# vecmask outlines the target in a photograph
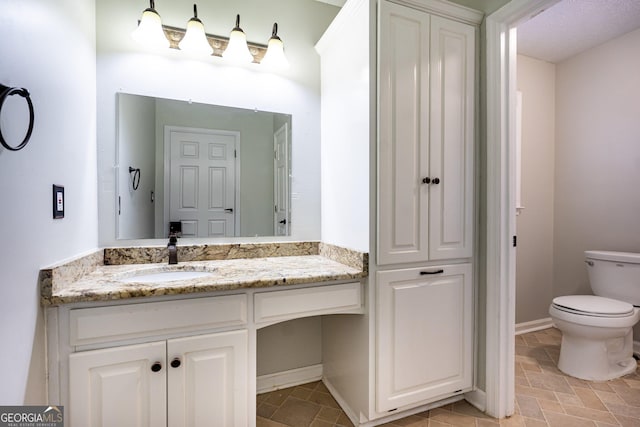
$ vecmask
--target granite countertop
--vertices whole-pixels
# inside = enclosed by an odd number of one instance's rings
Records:
[[[128,263],[117,265],[105,265],[105,253],[97,252],[59,266],[40,270],[41,303],[46,306],[93,301],[110,301],[131,298],[219,291],[249,288],[259,288],[347,280],[358,280],[367,276],[366,255],[330,246],[322,247],[315,253],[306,251],[301,255],[288,255],[296,251],[288,251],[286,256],[252,257],[250,252],[245,258],[185,261],[173,266],[166,263]],[[135,276],[167,271],[198,271],[210,273],[205,277],[150,283],[135,281]]]

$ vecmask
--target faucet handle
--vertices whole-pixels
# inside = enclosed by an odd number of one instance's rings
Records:
[[[177,242],[177,234],[175,233],[170,233],[169,238],[169,245],[173,244],[174,246]]]

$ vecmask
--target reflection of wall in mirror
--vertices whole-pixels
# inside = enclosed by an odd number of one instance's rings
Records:
[[[151,194],[154,190],[155,182],[155,158],[148,153],[155,153],[155,101],[151,98],[146,97],[120,96],[118,102],[119,116],[127,120],[118,120],[118,133],[119,137],[118,148],[119,167],[117,177],[118,192],[117,197],[118,210],[117,233],[120,238],[135,239],[153,237],[154,229],[154,205]],[[139,186],[134,190],[132,183],[133,175],[129,173],[129,167],[140,169]]]
[[[273,219],[273,137],[276,127],[287,121],[290,126],[291,117],[287,115],[185,102],[124,94],[119,94],[120,104],[136,105],[135,110],[130,107],[121,110],[132,114],[118,118],[122,128],[119,133],[121,155],[131,150],[129,142],[135,139],[130,136],[140,133],[142,129],[153,136],[155,149],[137,147],[138,156],[150,162],[154,160],[151,170],[155,169],[154,183],[147,183],[155,194],[155,207],[151,204],[152,213],[147,209],[143,209],[119,216],[118,238],[122,239],[166,237],[168,228],[168,220],[165,216],[164,203],[168,202],[164,186],[165,162],[164,148],[165,126],[173,126],[234,131],[239,131],[241,135],[238,156],[240,169],[239,178],[239,197],[234,208],[240,211],[240,221],[239,236],[274,236]],[[153,105],[154,112],[138,113],[145,105],[148,110],[150,101]],[[120,195],[125,191],[125,187],[119,186]],[[150,152],[155,152],[155,156],[148,156]],[[149,231],[149,223],[153,229]],[[124,159],[120,156],[120,163]]]

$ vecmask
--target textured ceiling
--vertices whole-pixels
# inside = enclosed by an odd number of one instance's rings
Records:
[[[554,63],[560,62],[572,56],[640,27],[640,0],[563,0],[530,20],[518,26],[518,52],[522,54]]]

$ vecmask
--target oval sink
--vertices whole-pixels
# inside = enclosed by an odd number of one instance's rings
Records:
[[[142,273],[124,278],[120,279],[121,282],[130,283],[134,282],[139,283],[157,283],[173,281],[187,280],[207,277],[212,275],[212,272],[194,271],[159,271],[161,272],[146,273]]]

